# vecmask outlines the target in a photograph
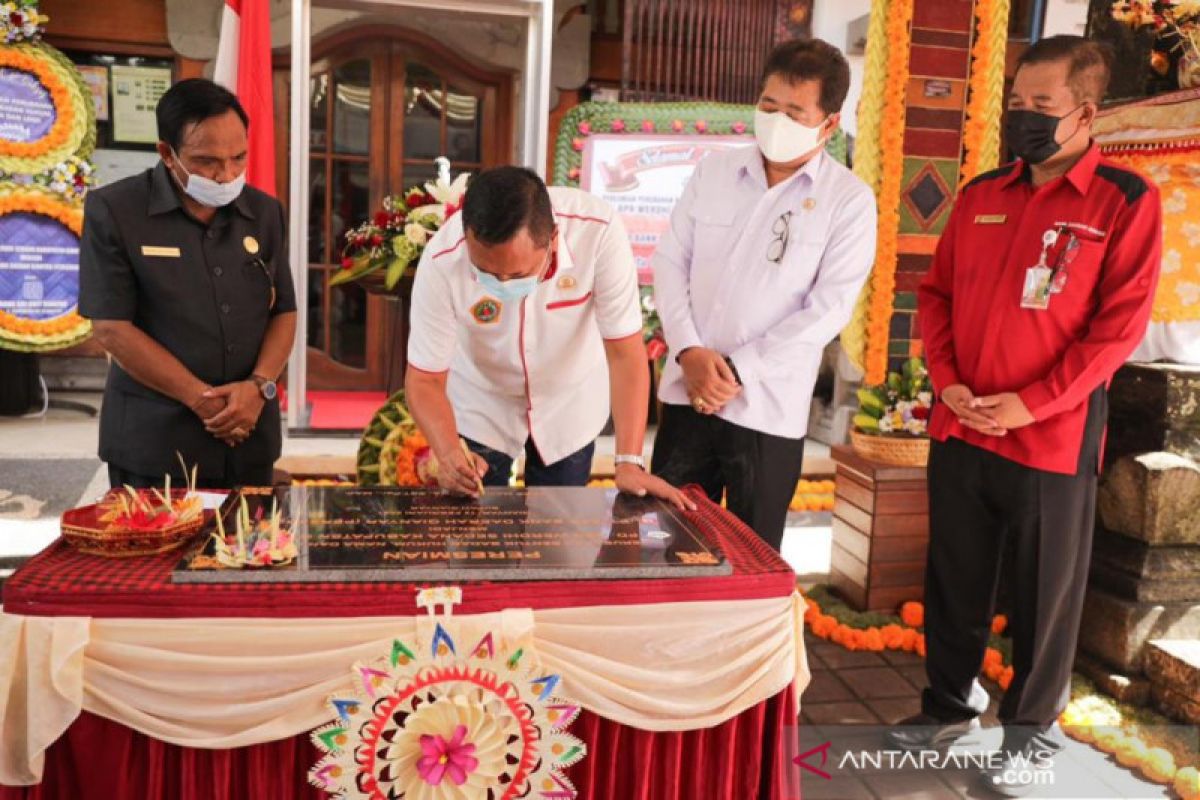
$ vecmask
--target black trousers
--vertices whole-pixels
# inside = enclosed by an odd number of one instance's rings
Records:
[[[227,459],[224,477],[217,479],[212,479],[199,476],[197,489],[224,489],[231,490],[240,486],[273,486],[273,464],[239,466],[232,463],[232,459]],[[165,475],[152,476],[136,474],[109,462],[108,467],[111,488],[117,488],[127,485],[137,489],[163,487]],[[181,471],[172,471],[172,487],[186,486],[186,478]]]
[[[665,404],[655,443],[651,468],[654,474],[675,485],[699,484],[713,502],[719,502],[724,491],[728,509],[778,551],[781,545],[788,508],[800,476],[803,458],[804,439],[791,439],[763,433],[728,422],[714,415],[701,415],[689,406]]]
[[[973,717],[986,710],[988,697],[976,683],[988,641],[1003,558],[1008,558],[1010,610],[1014,676],[997,713],[1003,725],[1035,732],[1048,730],[1067,703],[1088,572],[1094,524],[1098,459],[1107,408],[1102,388],[1090,401],[1088,425],[1075,476],[1035,470],[954,438],[932,444],[928,468],[930,535],[925,582],[925,629],[929,686],[922,695],[923,712],[947,721]]]

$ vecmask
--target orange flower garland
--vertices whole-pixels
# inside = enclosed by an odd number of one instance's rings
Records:
[[[0,48],[0,68],[8,68],[31,74],[49,94],[55,110],[55,119],[49,131],[41,138],[32,142],[17,142],[0,139],[0,169],[10,172],[26,172],[31,170],[13,160],[31,160],[46,161],[43,166],[59,162],[76,152],[86,137],[88,124],[79,125],[76,107],[81,91],[78,86],[72,86],[60,72],[58,64],[35,44],[19,44]]]
[[[806,597],[805,621],[814,635],[852,650],[863,650],[878,652],[885,650],[914,652],[923,658],[926,654],[925,634],[915,629],[924,625],[924,605],[911,600],[901,607],[901,625],[893,624],[863,628],[855,628],[840,622],[831,615],[823,613],[818,603],[812,597]],[[1013,678],[1013,668],[1004,664],[1004,655],[994,647],[987,647],[982,667],[983,675],[999,684],[1001,688],[1007,690]],[[1002,615],[997,615],[992,622],[992,631],[1002,630],[1008,622]]]
[[[887,37],[889,44],[880,147],[882,170],[878,203],[877,243],[876,256],[871,279],[871,296],[868,310],[865,384],[880,385],[886,378],[888,362],[889,327],[892,314],[898,253],[904,132],[906,114],[905,99],[909,75],[909,57],[913,0],[891,0],[887,23]]]
[[[29,320],[0,310],[0,339],[14,339],[19,344],[36,345],[45,343],[46,338],[63,339],[84,334],[89,323],[73,310],[65,314],[46,320]],[[13,213],[26,212],[54,219],[80,237],[82,229],[83,214],[80,208],[37,191],[27,190],[0,195],[0,216]]]

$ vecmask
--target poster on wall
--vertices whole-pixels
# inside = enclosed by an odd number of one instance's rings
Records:
[[[170,68],[113,65],[111,69],[112,95],[112,135],[115,142],[138,144],[154,144],[157,140],[157,128],[155,110],[158,101],[171,85],[171,72]]]
[[[88,65],[78,65],[76,68],[91,91],[92,96],[96,111],[96,119],[101,122],[110,120],[109,103],[109,70],[108,66]]]
[[[668,226],[671,212],[698,163],[712,153],[738,147],[753,146],[753,140],[745,136],[626,134],[613,135],[595,134],[586,139],[579,187],[603,199],[614,207],[627,228],[639,274],[639,282],[645,285],[653,283],[652,258],[659,238]]]

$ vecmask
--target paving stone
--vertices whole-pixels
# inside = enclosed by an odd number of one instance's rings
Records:
[[[830,645],[830,649],[821,651],[820,656],[825,664],[832,669],[840,669],[856,667],[881,667],[886,666],[886,662],[876,653],[865,651],[851,651],[836,645]]]
[[[824,703],[802,704],[802,714],[810,723],[818,725],[862,724],[877,725],[880,721],[863,703],[855,701],[843,701]]]
[[[919,697],[915,695],[911,698],[892,698],[871,700],[870,705],[872,709],[882,722],[888,725],[894,725],[900,721],[915,714],[919,713],[920,709]]]
[[[875,795],[860,781],[853,778],[835,777],[829,781],[816,775],[805,775],[802,781],[802,797],[806,800],[875,800]]]
[[[904,697],[911,697],[914,693],[911,685],[901,674],[891,667],[867,668],[843,669],[838,671],[839,677],[847,684],[857,697],[864,699]]]
[[[851,691],[837,676],[834,672],[827,670],[822,670],[813,673],[813,679],[803,694],[803,702],[813,703],[855,700]]]
[[[924,660],[917,654],[901,650],[885,650],[882,654],[885,661],[894,666],[899,666],[922,665]]]
[[[891,800],[946,800],[948,788],[938,777],[937,772],[927,770],[921,773],[893,773],[871,776],[864,781],[879,797]]]
[[[896,671],[900,673],[905,679],[919,691],[923,690],[928,684],[927,676],[924,664],[904,666],[897,667]]]

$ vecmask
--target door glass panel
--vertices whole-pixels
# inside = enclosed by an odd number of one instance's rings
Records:
[[[323,158],[310,159],[309,204],[308,252],[308,264],[326,263],[325,247],[326,243],[325,208],[326,185],[325,162]]]
[[[334,151],[343,154],[368,155],[370,143],[371,95],[371,62],[367,60],[353,60],[335,68],[333,82],[334,106]]]
[[[357,284],[343,284],[331,288],[332,295],[331,316],[331,345],[330,356],[341,363],[354,367],[365,368],[367,297],[365,290]]]
[[[443,154],[441,135],[441,121],[444,103],[444,95],[440,76],[420,64],[408,63],[406,69],[404,140],[404,158],[431,159]]]
[[[309,269],[308,276],[307,342],[308,346],[318,349],[324,349],[324,296],[326,291],[325,280],[326,271],[322,269]]]
[[[447,96],[447,155],[451,162],[461,162],[476,163],[480,162],[480,128],[479,99],[473,95],[457,92],[451,89]]]
[[[345,243],[344,236],[347,231],[366,221],[371,212],[369,188],[369,165],[364,163],[333,161],[333,170],[332,201],[330,225],[334,250],[331,254],[330,262],[335,264],[340,263],[341,253]]]
[[[313,150],[322,151],[327,148],[327,133],[328,91],[329,77],[328,73],[322,73],[311,78],[310,83],[310,100],[311,104],[310,117],[310,146]]]
[[[425,182],[436,180],[437,176],[437,166],[431,161],[427,162],[406,163],[403,168],[403,185],[405,190],[414,186],[424,187]],[[452,170],[452,177],[458,174]]]

